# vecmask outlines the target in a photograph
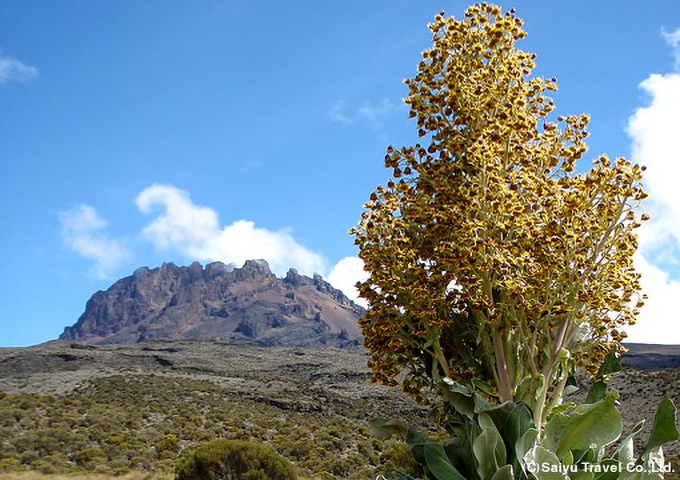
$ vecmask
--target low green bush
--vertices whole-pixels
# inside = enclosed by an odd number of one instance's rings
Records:
[[[270,447],[265,445],[247,441],[219,439],[205,443],[180,459],[176,465],[175,475],[176,480],[297,480],[297,475],[293,466]]]

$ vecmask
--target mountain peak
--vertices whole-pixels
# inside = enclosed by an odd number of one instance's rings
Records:
[[[271,270],[267,261],[262,259],[258,259],[254,260],[247,260],[242,268],[249,269],[258,270],[266,274],[271,274]]]
[[[108,290],[95,293],[87,303],[85,311],[73,326],[66,327],[59,339],[99,343],[130,343],[155,339],[249,340],[264,345],[291,345],[308,346],[331,345],[342,346],[360,344],[358,321],[364,310],[316,274],[311,279],[290,268],[285,278],[279,279],[271,271],[265,260],[248,260],[240,269],[217,261],[204,266],[197,262],[183,268],[169,262],[157,268],[139,267],[133,274],[114,283]]]

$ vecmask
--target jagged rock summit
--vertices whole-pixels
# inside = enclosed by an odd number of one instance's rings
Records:
[[[85,311],[73,326],[65,328],[59,340],[73,340],[96,344],[129,343],[162,339],[170,340],[193,339],[227,341],[248,340],[265,346],[282,345],[309,346],[332,345],[341,347],[361,344],[358,321],[364,310],[316,274],[311,278],[299,274],[291,268],[284,279],[276,278],[265,260],[249,260],[239,269],[217,262],[203,266],[196,262],[187,267],[179,267],[170,262],[154,269],[143,267],[136,270],[133,275],[117,281],[108,290],[95,293],[87,303]]]

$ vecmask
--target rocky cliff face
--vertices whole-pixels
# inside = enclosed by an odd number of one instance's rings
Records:
[[[276,278],[264,260],[250,260],[241,268],[232,268],[220,262],[210,264],[203,268],[198,262],[184,268],[168,263],[157,269],[140,268],[131,276],[118,281],[107,290],[96,292],[87,303],[85,311],[74,325],[65,329],[60,339],[102,344],[111,343],[131,343],[157,339],[175,340],[180,339],[245,340],[268,346],[279,345],[314,346],[326,345],[341,346],[359,345],[360,341],[358,320],[364,310],[316,274],[313,278],[300,275],[292,268],[283,279]]]

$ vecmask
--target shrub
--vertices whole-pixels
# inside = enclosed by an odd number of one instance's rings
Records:
[[[0,472],[12,472],[21,470],[21,461],[17,458],[14,457],[10,458],[6,458],[0,459]]]
[[[32,470],[37,470],[44,474],[49,475],[58,474],[59,470],[55,466],[48,462],[42,460],[38,460],[31,463]]]
[[[296,480],[297,476],[293,466],[269,446],[245,441],[219,439],[204,444],[180,459],[177,463],[175,472],[177,480],[292,480]]]
[[[175,435],[170,434],[163,436],[160,440],[156,441],[154,445],[159,458],[159,459],[172,458],[176,458],[176,456],[179,451],[179,439]]]

